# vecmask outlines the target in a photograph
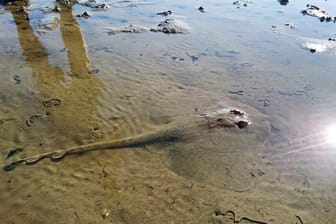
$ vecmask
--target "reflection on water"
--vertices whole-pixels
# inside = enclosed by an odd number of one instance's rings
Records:
[[[99,118],[91,115],[96,115],[100,104],[99,102],[101,83],[90,71],[93,67],[90,63],[87,54],[86,46],[79,26],[72,12],[72,5],[57,4],[60,10],[60,20],[59,24],[62,38],[70,67],[70,72],[66,74],[61,67],[51,64],[49,60],[49,54],[36,35],[30,23],[29,14],[23,7],[28,7],[28,2],[22,2],[24,3],[14,7],[8,6],[13,17],[17,30],[19,42],[22,50],[22,54],[27,64],[32,69],[32,75],[35,87],[38,92],[39,98],[42,101],[54,98],[60,99],[62,103],[60,108],[54,108],[46,109],[50,123],[48,128],[52,127],[54,134],[67,135],[67,137],[75,136],[84,131],[92,130],[100,125]]]
[[[1,166],[17,159],[51,151],[89,143],[135,136],[144,133],[153,133],[152,141],[145,140],[131,149],[99,151],[70,156],[55,164],[46,160],[32,166],[22,166],[10,172],[2,171],[0,179],[0,217],[7,223],[238,223],[333,223],[335,216],[335,148],[333,144],[335,135],[333,115],[336,109],[334,83],[335,58],[334,23],[322,23],[315,18],[300,13],[307,3],[303,1],[265,1],[251,2],[238,8],[230,2],[211,0],[201,5],[206,13],[201,13],[194,2],[160,1],[111,1],[71,4],[30,1],[11,3],[1,1],[0,16],[0,63],[1,88],[0,103]],[[234,106],[247,112],[253,123],[246,129],[208,129],[193,123],[202,112],[220,109],[229,106]],[[167,18],[185,22],[191,29],[187,34],[171,34],[143,32],[107,34],[105,30],[114,30],[120,27],[155,27]],[[328,15],[336,15],[335,1],[314,1],[310,3],[328,10]],[[168,126],[181,135],[173,141],[165,141],[162,135]],[[46,107],[43,102],[52,99],[59,99],[58,104]],[[166,18],[156,13],[171,10]],[[328,47],[323,51],[308,45]],[[98,8],[99,3],[107,4],[111,7]],[[80,17],[85,11],[90,17]]]
[[[332,124],[328,126],[327,127],[324,133],[325,137],[327,143],[333,145],[335,148],[336,146],[336,125],[334,124]]]

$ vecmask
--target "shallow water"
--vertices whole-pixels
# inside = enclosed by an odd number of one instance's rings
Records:
[[[0,3],[0,102],[1,166],[24,157],[85,144],[137,136],[144,133],[159,133],[168,128],[172,129],[170,136],[130,147],[92,151],[78,155],[70,155],[56,163],[46,159],[30,166],[20,165],[10,172],[0,171],[0,216],[3,223],[233,223],[231,209],[245,223],[334,223],[336,202],[335,145],[336,134],[327,131],[336,124],[335,82],[335,41],[335,23],[320,22],[318,18],[300,14],[307,3],[317,5],[331,16],[336,16],[336,3],[331,1],[291,1],[285,6],[276,1],[255,1],[239,8],[230,1],[221,2],[212,0],[203,4],[205,13],[198,11],[199,3],[192,1],[103,1],[111,7],[105,10],[98,10],[78,4],[71,5],[57,4],[62,12],[51,12],[55,4],[48,1],[19,2],[12,4]],[[227,128],[212,128],[198,125],[199,113],[218,111],[231,105],[246,111],[252,123],[247,129]],[[190,30],[184,34],[165,34],[160,32],[124,33],[109,36],[108,31],[132,24],[150,29],[167,18],[155,14],[167,10],[174,12],[169,16]],[[45,107],[43,101],[54,98],[61,99],[61,106]],[[20,147],[24,150],[7,159],[9,151]],[[26,125],[32,115],[39,115],[39,119]],[[90,18],[77,17],[85,11],[89,12]],[[311,43],[319,45],[313,54]],[[24,4],[26,11],[17,10]],[[292,29],[287,23],[296,25]]]

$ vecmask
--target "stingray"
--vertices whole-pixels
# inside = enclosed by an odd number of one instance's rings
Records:
[[[56,150],[20,159],[12,162],[2,168],[6,171],[14,170],[16,166],[21,164],[30,165],[34,164],[48,157],[52,161],[58,161],[71,154],[80,154],[91,151],[110,149],[116,149],[138,147],[158,143],[179,141],[183,138],[185,129],[191,128],[187,125],[182,125],[175,122],[166,125],[162,128],[130,137],[124,138],[81,145],[62,150]],[[209,129],[222,127],[243,129],[244,128],[251,124],[246,113],[238,108],[228,107],[213,111],[200,114],[198,114],[192,122],[192,127],[196,125],[202,128],[209,128]]]

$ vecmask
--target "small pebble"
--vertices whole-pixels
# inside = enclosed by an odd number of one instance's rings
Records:
[[[157,13],[157,15],[168,16],[172,14],[172,11],[170,10],[166,11]]]
[[[84,13],[80,15],[76,15],[76,17],[81,17],[86,18],[86,19],[90,17],[90,14],[89,16],[88,12],[85,11]]]
[[[61,12],[61,9],[56,5],[53,9],[52,11],[55,12]]]
[[[229,90],[231,91],[227,91],[229,92],[227,93],[234,94],[242,96],[244,92],[243,90],[239,90],[233,91],[235,90]]]
[[[259,99],[258,101],[263,103],[264,108],[265,107],[270,106],[270,100],[268,99]]]
[[[204,13],[205,11],[205,9],[201,6],[197,9],[201,12]]]

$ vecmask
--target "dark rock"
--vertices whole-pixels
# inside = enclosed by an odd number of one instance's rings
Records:
[[[279,0],[277,1],[281,4],[280,5],[286,6],[289,2],[289,0]]]
[[[297,26],[291,23],[285,23],[284,25],[292,29],[295,29],[296,27]]]
[[[201,6],[197,9],[201,12],[204,13],[205,11],[205,9]]]
[[[170,10],[167,11],[156,13],[157,15],[166,16],[164,17],[171,15],[173,12]]]
[[[307,4],[305,9],[300,12],[304,15],[308,15],[313,17],[317,17],[321,22],[334,22],[336,21],[336,17],[333,17],[329,16],[327,12],[314,5]]]
[[[182,21],[173,19],[166,19],[158,24],[157,27],[158,28],[154,28],[150,29],[150,31],[155,32],[162,32],[168,34],[185,34],[190,32],[190,28]]]
[[[103,4],[99,4],[94,6],[94,8],[99,9],[108,9],[109,7],[110,6],[104,3]]]
[[[238,1],[234,1],[233,4],[234,5],[238,6],[237,7],[237,8],[241,8],[239,7],[242,6],[247,7],[250,2],[247,0],[236,0]]]
[[[123,27],[117,28],[112,28],[107,30],[107,33],[110,35],[115,35],[121,33],[143,33],[149,31],[149,29],[147,27],[135,25],[134,24],[130,24],[128,25]]]
[[[263,103],[264,108],[265,107],[270,106],[270,100],[268,99],[259,99],[258,101]]]
[[[86,19],[90,17],[90,15],[85,11],[84,13],[80,15],[76,15],[76,17],[81,17],[86,18]]]
[[[61,10],[56,4],[55,7],[51,10],[54,12],[61,12]]]

